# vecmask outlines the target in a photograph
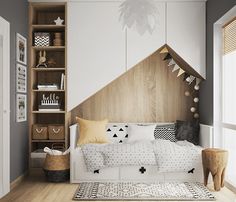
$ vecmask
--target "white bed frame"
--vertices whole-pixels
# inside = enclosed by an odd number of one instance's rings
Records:
[[[146,172],[144,173],[139,172],[140,166],[132,166],[102,169],[97,173],[88,172],[85,163],[81,149],[77,146],[78,132],[77,128],[77,124],[73,124],[75,125],[70,126],[70,145],[71,149],[70,158],[70,179],[71,183],[88,182],[117,182],[124,181],[135,182],[139,181],[146,182],[156,182],[154,181],[163,182],[169,181],[182,182],[203,182],[203,174],[201,162],[199,164],[198,168],[195,169],[194,173],[181,172],[169,173],[162,173],[158,172],[156,166],[145,166]],[[200,125],[200,142],[201,146],[205,147],[212,147],[213,138],[212,137],[212,132],[213,130],[211,126],[204,125]]]

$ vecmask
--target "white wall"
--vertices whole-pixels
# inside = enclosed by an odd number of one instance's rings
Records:
[[[119,6],[121,2],[115,1],[69,1],[68,4],[68,110],[72,109],[126,71],[150,55],[166,43],[171,47],[191,66],[201,75],[205,78],[205,1],[196,1],[192,2],[184,1],[169,1],[165,2],[157,1],[158,17],[158,24],[152,35],[146,33],[142,36],[132,29],[126,31],[122,30],[122,25],[119,21]]]

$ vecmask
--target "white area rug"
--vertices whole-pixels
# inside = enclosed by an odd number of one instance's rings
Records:
[[[173,200],[180,201],[215,201],[216,199],[204,185],[200,183],[187,183],[189,182],[181,183],[169,183],[171,182],[165,183],[134,183],[128,182],[112,183],[93,182],[89,183],[79,183],[79,186],[75,194],[73,199],[78,201],[87,200],[96,200],[103,201],[112,200],[110,201],[117,200],[135,200],[133,201],[142,200],[164,201],[163,200],[169,201]]]

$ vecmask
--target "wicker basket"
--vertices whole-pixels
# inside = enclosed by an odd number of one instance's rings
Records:
[[[39,140],[43,140],[48,139],[48,130],[47,126],[43,125],[41,125],[35,124],[34,126],[33,124],[32,131],[32,139]]]
[[[63,182],[69,180],[70,172],[70,156],[69,154],[65,155],[51,155],[47,154],[44,164],[44,169],[45,175],[48,181],[53,182]]]
[[[56,139],[61,140],[65,138],[65,133],[64,126],[62,125],[49,125],[48,127],[49,139],[55,140]]]

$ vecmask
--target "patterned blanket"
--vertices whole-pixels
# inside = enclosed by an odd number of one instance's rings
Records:
[[[180,141],[176,143],[172,142],[168,140],[156,139],[158,140],[150,141],[139,142],[120,144],[88,144],[81,147],[84,157],[87,168],[87,170],[91,172],[107,167],[133,166],[156,165],[160,172],[187,171],[193,168],[198,164],[201,159],[201,152],[202,148],[194,145],[186,141]]]

